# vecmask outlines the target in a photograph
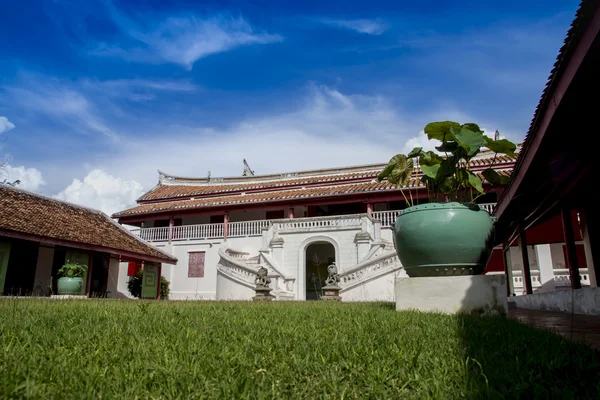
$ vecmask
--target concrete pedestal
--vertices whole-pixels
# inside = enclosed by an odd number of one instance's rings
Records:
[[[447,313],[468,312],[497,313],[505,314],[508,309],[506,293],[506,275],[469,275],[465,276],[427,277],[403,278],[395,279],[396,310],[405,310],[414,309],[422,311],[434,311]]]
[[[327,285],[327,286],[322,287],[323,291],[323,295],[319,298],[322,300],[331,301],[341,301],[341,296],[339,296],[339,293],[341,288],[337,286],[331,286]]]
[[[276,297],[270,294],[270,292],[274,289],[267,287],[256,287],[255,290],[256,295],[251,299],[254,301],[271,301]]]

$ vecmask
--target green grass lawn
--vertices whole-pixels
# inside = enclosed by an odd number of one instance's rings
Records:
[[[555,334],[536,330],[500,317],[452,316],[414,312],[395,312],[392,304],[305,303],[173,302],[111,301],[107,300],[59,301],[28,299],[0,299],[0,398],[110,399],[115,398],[393,398],[600,398],[600,354],[583,345],[573,344]]]

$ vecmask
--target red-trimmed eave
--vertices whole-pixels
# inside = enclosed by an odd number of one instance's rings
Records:
[[[299,189],[301,188],[325,187],[359,183],[364,183],[373,182],[374,176],[365,178],[358,178],[336,181],[324,181],[306,184],[297,184],[291,185],[273,186],[251,189],[242,189],[230,191],[222,191],[205,194],[204,193],[187,195],[163,197],[151,199],[143,199],[149,192],[137,200],[138,204],[146,204],[159,203],[173,201],[189,200],[193,198],[206,198],[221,197],[230,195],[251,194],[275,191]],[[495,164],[493,167],[496,171],[514,167],[515,162],[504,162]],[[477,166],[470,167],[473,172],[480,172],[488,168],[489,165]],[[415,178],[420,178],[422,174],[418,173]]]
[[[259,202],[239,203],[226,205],[204,206],[186,209],[172,209],[128,215],[117,217],[119,222],[126,224],[146,221],[155,217],[164,218],[172,216],[199,215],[217,215],[232,211],[241,210],[260,209],[264,210],[275,209],[279,210],[289,206],[311,206],[333,204],[341,204],[361,202],[368,203],[395,201],[403,201],[404,197],[400,193],[399,189],[392,190],[333,195],[276,200],[272,200],[265,202]],[[424,186],[417,188],[410,188],[413,192],[412,199],[421,198],[427,198],[427,192]],[[489,187],[488,191],[493,190],[502,190],[502,187]]]
[[[47,237],[24,233],[4,230],[0,229],[0,237],[6,237],[37,242],[57,246],[61,246],[80,249],[90,251],[103,252],[119,256],[121,259],[131,261],[146,261],[171,264],[176,264],[178,260],[174,257],[171,259],[139,254],[133,252],[101,246],[78,242],[51,238]]]
[[[529,168],[532,164],[536,157],[537,151],[555,114],[569,87],[600,30],[600,7],[598,7],[590,23],[587,27],[571,56],[564,70],[548,96],[544,99],[545,107],[544,112],[537,116],[533,124],[528,138],[525,142],[516,163],[511,181],[499,200],[494,212],[495,216],[500,219],[517,192],[526,175]]]

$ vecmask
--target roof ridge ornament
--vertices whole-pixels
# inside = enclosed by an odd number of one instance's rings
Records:
[[[255,175],[254,171],[250,168],[246,160],[247,159],[243,159],[244,170],[243,171],[242,176],[253,176]]]
[[[174,181],[175,179],[175,177],[167,174],[163,172],[160,170],[158,170],[159,178],[159,183],[161,183],[169,181]]]

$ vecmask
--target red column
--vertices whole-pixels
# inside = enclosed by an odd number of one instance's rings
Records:
[[[526,231],[522,230],[519,236],[518,241],[521,252],[523,264],[523,278],[526,291],[526,294],[532,294],[532,284],[531,277],[529,260],[527,247],[526,240]]]
[[[169,243],[171,243],[173,235],[174,218],[171,216],[169,220],[168,240]]]
[[[570,210],[564,207],[561,210],[564,238],[566,247],[566,263],[569,270],[571,285],[571,289],[580,289],[581,285],[579,272],[579,268],[575,245],[573,228],[571,214]]]
[[[288,210],[288,215],[289,219],[293,219],[294,217],[294,209],[291,205]]]
[[[157,294],[156,299],[159,300],[161,299],[161,291],[162,273],[162,263],[159,263],[158,266],[158,275]]]
[[[224,239],[226,242],[228,235],[228,228],[229,216],[228,212],[225,212],[224,217],[224,225],[223,229]]]
[[[370,217],[372,214],[373,210],[372,203],[368,202],[370,203],[367,203],[367,213]]]

